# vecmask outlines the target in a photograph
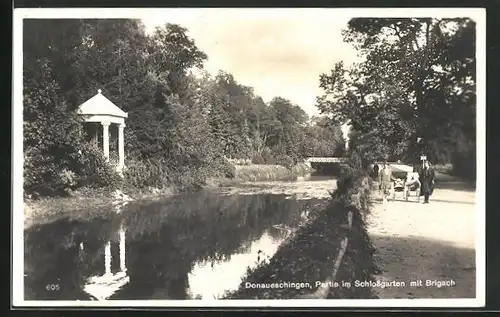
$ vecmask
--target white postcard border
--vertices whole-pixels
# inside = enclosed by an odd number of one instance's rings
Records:
[[[251,16],[258,10],[258,17],[264,14],[285,15],[297,9],[293,8],[243,8],[239,9],[229,8],[102,8],[80,9],[58,8],[26,9],[14,9],[13,18],[13,84],[12,129],[12,234],[12,306],[16,307],[229,307],[359,307],[483,307],[485,303],[486,252],[485,247],[485,211],[486,133],[486,10],[482,8],[306,8],[300,8],[301,14],[307,11],[323,14],[332,9],[342,17],[469,17],[476,21],[476,26],[477,128],[477,144],[476,229],[476,299],[385,299],[351,300],[340,299],[324,300],[159,300],[74,301],[24,301],[24,275],[23,158],[23,58],[22,41],[23,18],[34,18],[59,19],[66,18],[143,18],[168,12],[175,16],[185,11],[202,10],[206,12],[216,10],[239,11],[243,10]]]

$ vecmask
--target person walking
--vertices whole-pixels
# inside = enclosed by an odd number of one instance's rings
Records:
[[[392,183],[394,179],[392,175],[392,170],[388,165],[386,161],[384,161],[382,168],[379,172],[378,178],[379,182],[379,190],[382,191],[383,198],[382,198],[384,205],[387,201],[387,197],[390,193],[392,188]]]
[[[372,170],[372,177],[374,180],[378,179],[379,175],[379,167],[378,163],[375,162]]]
[[[420,195],[425,197],[424,198],[424,203],[429,203],[429,198],[432,194],[434,189],[435,178],[435,174],[433,169],[430,167],[430,163],[426,160],[424,160],[422,165],[419,170],[419,179],[421,184],[421,188]]]

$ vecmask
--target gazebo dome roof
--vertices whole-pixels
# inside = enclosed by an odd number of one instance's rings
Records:
[[[84,115],[101,115],[118,117],[123,118],[127,118],[128,114],[122,110],[107,98],[101,94],[101,90],[99,89],[97,94],[79,106],[78,110],[77,110],[79,114]]]

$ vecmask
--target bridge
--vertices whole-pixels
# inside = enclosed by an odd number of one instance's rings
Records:
[[[347,160],[343,157],[310,157],[306,159],[305,158],[305,162],[312,163],[343,163]]]
[[[322,170],[323,172],[328,171],[327,173],[339,174],[341,165],[346,162],[346,158],[342,157],[308,157],[303,161],[311,168],[318,170]]]

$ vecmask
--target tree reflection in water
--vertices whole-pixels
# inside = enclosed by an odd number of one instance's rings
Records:
[[[25,295],[27,300],[39,299],[84,300],[92,298],[82,290],[87,277],[105,273],[104,250],[108,241],[117,242],[121,224],[126,228],[126,253],[127,273],[131,281],[109,299],[187,299],[191,297],[189,292],[209,297],[209,293],[221,293],[220,289],[209,289],[219,271],[232,269],[233,274],[223,277],[228,280],[226,286],[238,285],[242,266],[253,265],[259,250],[271,255],[286,236],[285,231],[273,229],[273,225],[284,224],[292,228],[297,226],[301,220],[300,214],[315,201],[286,199],[286,195],[262,195],[224,196],[208,191],[182,195],[163,201],[130,203],[120,214],[87,222],[64,219],[52,223],[31,228],[25,232]],[[50,292],[46,290],[46,284],[60,284],[60,291]],[[199,285],[205,274],[207,282],[206,289]],[[113,259],[118,258],[112,247]],[[82,242],[83,250],[79,247]]]

